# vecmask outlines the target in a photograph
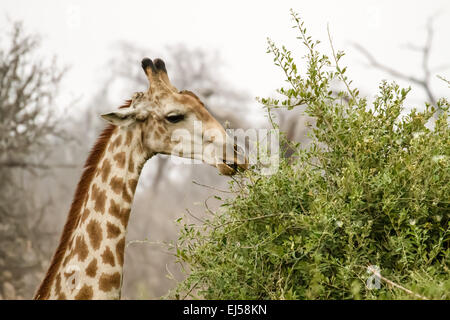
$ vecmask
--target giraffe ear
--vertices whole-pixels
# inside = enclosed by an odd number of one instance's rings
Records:
[[[101,115],[102,118],[112,124],[119,126],[129,126],[134,123],[136,122],[137,116],[137,110],[133,108],[123,108],[125,109],[120,109],[113,112],[108,113],[104,114]]]

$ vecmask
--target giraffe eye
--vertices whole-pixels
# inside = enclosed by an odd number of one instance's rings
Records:
[[[171,123],[177,123],[183,120],[184,120],[184,115],[182,114],[178,114],[176,115],[172,115],[166,116],[166,120],[170,122]]]

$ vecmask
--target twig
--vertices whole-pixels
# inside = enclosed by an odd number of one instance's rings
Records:
[[[329,29],[329,25],[327,25],[327,31],[330,44],[332,51],[333,57],[336,64],[336,69],[337,67],[341,80],[345,85],[349,94],[352,96],[353,100],[354,103],[358,102],[357,101],[353,91],[351,90],[349,85],[339,68],[337,55],[336,55],[332,40],[331,34]]]
[[[145,240],[131,240],[127,242],[126,247],[127,247],[133,244],[143,244],[156,245],[165,246],[165,244],[161,242]]]
[[[43,164],[26,162],[16,161],[7,161],[3,162],[0,162],[0,167],[9,167],[28,168],[45,169],[64,168],[62,169],[69,168],[77,168],[78,166],[79,165],[71,164]]]
[[[276,214],[271,214],[254,217],[249,218],[245,219],[236,220],[232,221],[229,221],[214,227],[214,230],[223,226],[234,223],[246,222],[255,220],[264,219],[269,217],[278,216],[282,217],[283,216],[287,214],[285,213],[274,213]]]
[[[208,204],[208,200],[212,198],[214,196],[211,196],[207,197],[204,201],[204,205],[209,214],[213,215],[214,217],[215,213],[209,208]]]
[[[228,191],[222,190],[217,188],[213,186],[209,186],[204,184],[202,184],[193,180],[192,181],[193,183],[197,185],[201,186],[214,190],[224,193],[234,193],[230,191]]]
[[[392,68],[379,63],[369,51],[360,45],[356,43],[353,43],[354,47],[358,50],[364,55],[366,56],[372,66],[388,73],[395,77],[403,79],[417,84],[423,86],[424,84],[423,80],[416,78],[417,77],[407,75],[400,72]]]
[[[394,69],[381,63],[366,49],[357,43],[353,43],[353,46],[364,55],[372,66],[389,74],[397,78],[405,80],[416,84],[422,87],[426,93],[431,104],[436,106],[436,100],[430,86],[430,80],[431,72],[436,70],[436,68],[430,69],[429,65],[430,53],[432,45],[432,41],[434,33],[432,23],[434,16],[428,18],[426,29],[427,33],[424,46],[416,46],[409,43],[406,47],[410,50],[422,52],[422,68],[424,75],[422,79],[411,75],[409,75]]]
[[[198,280],[189,290],[186,294],[181,300],[185,300],[190,294],[197,286],[200,282],[202,279],[202,278]]]
[[[201,222],[205,224],[206,224],[208,223],[204,220],[200,218],[199,218],[190,212],[190,210],[186,208],[186,212],[192,217]]]
[[[367,269],[368,271],[372,272],[375,276],[384,281],[390,285],[400,289],[408,293],[409,294],[414,296],[423,300],[428,300],[430,299],[426,297],[418,294],[408,289],[407,289],[400,285],[386,278],[380,274],[380,272],[371,266],[368,266]]]
[[[168,265],[166,262],[165,266],[167,273],[170,275],[170,279],[175,281],[176,282],[182,282],[178,280],[177,280],[171,271],[169,270]]]

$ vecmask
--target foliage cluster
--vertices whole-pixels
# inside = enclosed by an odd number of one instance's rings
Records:
[[[179,240],[174,247],[177,257],[190,273],[173,293],[177,298],[192,297],[212,299],[413,299],[417,298],[450,299],[449,181],[450,141],[448,122],[448,102],[443,98],[434,106],[426,105],[423,111],[403,107],[409,89],[402,89],[396,83],[381,82],[377,96],[371,103],[360,95],[346,75],[346,69],[340,65],[343,52],[335,52],[330,37],[331,59],[317,50],[319,42],[312,40],[298,15],[291,12],[299,40],[306,48],[306,71],[302,74],[298,69],[291,52],[284,47],[279,48],[269,39],[268,51],[274,55],[274,61],[285,73],[287,85],[278,91],[284,99],[259,99],[269,112],[274,108],[293,108],[303,105],[306,113],[318,120],[312,131],[312,144],[306,150],[294,145],[296,152],[290,159],[282,158],[277,172],[269,176],[261,175],[257,167],[242,173],[231,181],[230,190],[236,196],[224,201],[221,209],[198,226],[180,218],[182,228]],[[368,266],[376,266],[381,271],[380,287],[370,290],[367,285],[374,275]],[[333,90],[338,82],[346,89],[341,92]],[[437,118],[433,118],[437,109],[442,110]]]

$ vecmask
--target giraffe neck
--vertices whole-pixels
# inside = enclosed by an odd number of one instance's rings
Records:
[[[103,144],[99,146],[101,138],[93,150],[90,157],[97,153],[96,163],[89,164],[89,158],[86,166],[85,173],[80,182],[76,194],[61,240],[46,277],[38,291],[35,298],[42,299],[119,299],[122,282],[125,243],[128,221],[135,190],[141,170],[145,162],[150,156],[143,151],[140,129],[137,125],[129,129],[112,127],[108,137],[104,136]],[[83,178],[91,180],[83,182]],[[89,169],[88,176],[84,176]],[[73,208],[76,204],[80,208]]]

